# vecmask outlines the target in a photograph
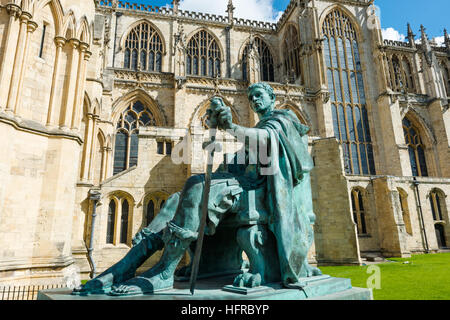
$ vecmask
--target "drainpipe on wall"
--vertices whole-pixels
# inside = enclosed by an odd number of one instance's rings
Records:
[[[413,185],[414,185],[416,194],[418,211],[420,219],[420,223],[425,242],[425,249],[426,253],[430,253],[425,226],[422,209],[420,196],[418,186],[419,186],[419,182],[417,180],[415,176],[413,179],[414,180]]]
[[[97,191],[93,190],[89,190],[89,200],[93,200],[93,208],[91,225],[90,236],[88,252],[88,261],[90,265],[91,268],[90,277],[92,280],[95,276],[96,272],[96,267],[93,258],[92,253],[93,255],[94,232],[95,226],[96,210],[98,203],[101,197],[101,193]]]

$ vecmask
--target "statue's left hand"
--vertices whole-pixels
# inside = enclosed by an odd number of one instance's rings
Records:
[[[219,128],[225,130],[232,129],[233,124],[232,117],[231,109],[228,107],[224,105],[221,109],[218,116],[219,122]]]

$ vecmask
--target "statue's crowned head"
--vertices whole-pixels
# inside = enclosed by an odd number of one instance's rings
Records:
[[[268,84],[263,82],[259,82],[252,85],[248,87],[247,93],[251,108],[255,112],[262,116],[272,111],[274,108],[276,97],[273,88]]]

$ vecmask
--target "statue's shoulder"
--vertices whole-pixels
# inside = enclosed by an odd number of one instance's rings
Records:
[[[292,122],[302,136],[308,133],[310,129],[309,127],[301,123],[297,116],[292,110],[286,109],[278,109],[273,111],[272,116],[272,117],[276,118],[280,118]]]

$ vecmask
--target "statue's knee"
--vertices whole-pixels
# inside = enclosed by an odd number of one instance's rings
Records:
[[[185,185],[184,189],[187,190],[196,192],[202,190],[204,182],[204,176],[200,175],[196,175],[188,178],[185,184]]]

